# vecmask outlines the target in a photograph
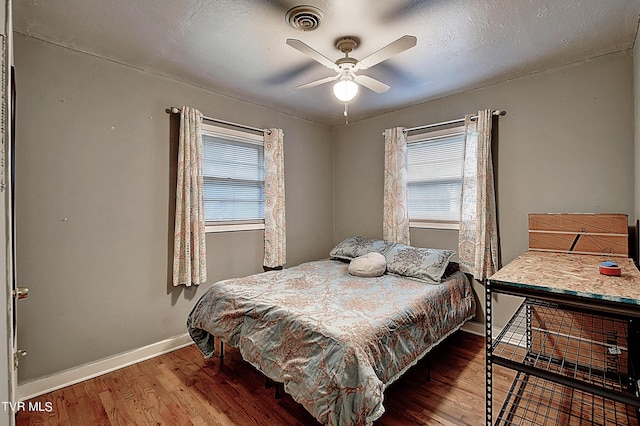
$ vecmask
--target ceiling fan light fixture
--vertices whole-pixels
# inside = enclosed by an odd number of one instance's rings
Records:
[[[342,102],[348,102],[354,99],[358,93],[359,87],[353,80],[346,78],[341,79],[333,85],[333,92],[336,98]]]

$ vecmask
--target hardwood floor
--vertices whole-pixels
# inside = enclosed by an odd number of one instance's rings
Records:
[[[243,425],[318,425],[317,421],[287,394],[275,400],[274,390],[265,388],[265,377],[243,360],[236,349],[226,348],[223,362],[218,358],[205,361],[195,345],[187,347],[30,400],[31,404],[40,402],[41,411],[20,411],[17,417],[17,425]],[[384,403],[386,412],[375,426],[438,425],[480,425],[484,423],[485,389],[484,338],[459,331],[431,352],[431,381],[426,381],[424,361],[420,363],[387,389]],[[504,393],[512,379],[494,371],[494,394]]]

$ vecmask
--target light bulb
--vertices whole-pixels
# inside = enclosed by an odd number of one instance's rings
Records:
[[[333,89],[334,94],[338,100],[344,102],[348,102],[354,99],[358,92],[359,87],[357,83],[349,79],[343,79],[334,84]]]

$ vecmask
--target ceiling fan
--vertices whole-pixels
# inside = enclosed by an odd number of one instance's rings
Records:
[[[377,93],[384,93],[391,87],[386,84],[369,76],[356,74],[358,71],[370,68],[398,54],[415,46],[418,40],[415,36],[406,35],[396,40],[361,60],[348,56],[360,43],[359,38],[352,36],[343,37],[337,40],[335,45],[345,56],[333,62],[325,56],[298,39],[287,39],[285,43],[323,65],[337,72],[337,75],[310,82],[296,87],[300,89],[313,87],[338,80],[333,88],[334,94],[339,100],[346,103],[350,101],[356,96],[359,84]]]

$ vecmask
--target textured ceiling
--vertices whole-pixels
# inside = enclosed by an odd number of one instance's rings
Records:
[[[337,125],[344,123],[343,106],[332,96],[330,83],[303,90],[294,88],[310,81],[330,76],[334,73],[286,44],[286,38],[298,38],[333,61],[343,56],[334,46],[336,39],[348,35],[360,37],[361,44],[350,56],[361,59],[405,34],[417,36],[417,46],[360,73],[373,77],[391,86],[387,92],[378,95],[364,87],[348,108],[351,122],[410,105],[632,47],[640,14],[640,0],[349,0],[260,1],[256,0],[21,0],[14,2],[14,28],[16,32],[192,84],[212,91],[266,106],[322,124]],[[286,11],[299,4],[314,5],[324,11],[324,20],[316,31],[304,32],[291,28],[285,20]]]

